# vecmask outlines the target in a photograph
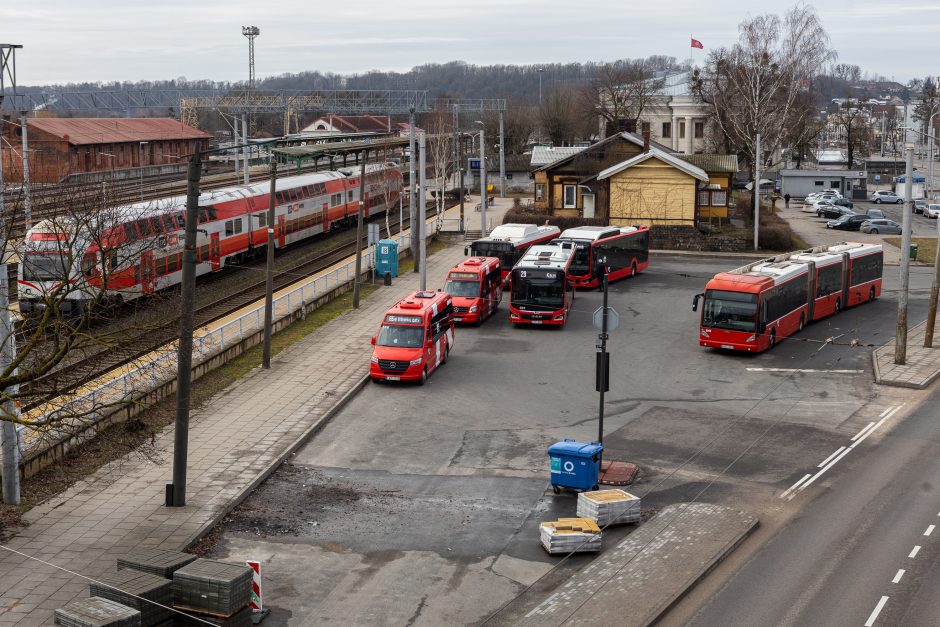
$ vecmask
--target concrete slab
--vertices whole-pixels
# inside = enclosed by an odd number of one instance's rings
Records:
[[[727,507],[703,503],[681,503],[668,506],[613,548],[606,551],[526,614],[517,625],[647,625],[655,621],[756,528],[758,520],[755,516]]]

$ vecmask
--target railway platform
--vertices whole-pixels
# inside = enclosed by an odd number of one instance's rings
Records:
[[[362,302],[361,308],[343,314],[273,358],[271,370],[255,369],[191,414],[186,507],[170,509],[164,505],[165,483],[172,477],[173,426],[164,429],[154,440],[155,457],[129,453],[25,514],[29,526],[18,530],[3,545],[19,553],[0,549],[0,569],[6,576],[0,596],[0,625],[51,625],[54,610],[88,594],[88,581],[78,575],[94,577],[115,566],[116,557],[139,545],[179,550],[188,546],[223,517],[338,411],[368,381],[370,341],[383,313],[399,298],[418,288],[418,274],[409,272],[396,279],[391,287],[380,287]],[[437,289],[448,270],[463,257],[463,248],[456,245],[429,257],[427,287]]]

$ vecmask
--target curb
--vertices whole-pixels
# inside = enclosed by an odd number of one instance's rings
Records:
[[[187,550],[212,529],[220,523],[224,517],[242,502],[292,455],[312,437],[330,422],[341,409],[364,388],[370,377],[367,373],[345,394],[328,409],[320,419],[310,426],[292,443],[263,469],[254,479],[195,532],[190,538],[186,540],[181,550]]]

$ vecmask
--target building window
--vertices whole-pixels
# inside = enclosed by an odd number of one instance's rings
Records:
[[[709,190],[703,190],[698,193],[699,202],[699,206],[704,207],[709,205]]]
[[[724,190],[716,191],[711,192],[711,202],[712,206],[727,206],[727,192]]]
[[[699,121],[694,123],[694,138],[698,139],[702,139],[704,136],[704,122]]]
[[[825,183],[824,181],[816,180],[818,181],[814,181],[814,185],[817,187],[824,187]]]
[[[671,122],[663,122],[662,125],[662,131],[661,138],[667,139],[672,137],[672,127]]]
[[[535,186],[535,201],[540,202],[545,200],[545,193],[546,185],[543,183],[537,183]]]
[[[576,185],[563,185],[563,208],[577,208],[577,202]]]
[[[686,126],[684,121],[680,121],[678,124],[678,135],[679,139],[684,139],[685,137],[685,130]]]
[[[841,181],[830,181],[830,185],[832,189],[836,189],[837,190],[841,189]]]

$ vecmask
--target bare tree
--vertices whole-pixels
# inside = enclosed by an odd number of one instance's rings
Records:
[[[657,78],[654,71],[650,69],[644,61],[619,61],[614,63],[608,63],[601,66],[592,82],[581,90],[581,96],[585,111],[601,118],[608,130],[604,135],[609,135],[622,127],[626,130],[636,129],[638,121],[645,111],[658,105],[661,99],[660,93],[665,83],[664,78]]]
[[[578,95],[574,89],[566,86],[561,86],[554,89],[545,96],[539,109],[539,118],[541,129],[551,143],[556,146],[570,145],[579,135],[579,127],[583,126],[584,117],[578,115]]]
[[[528,147],[529,141],[537,127],[536,116],[536,111],[531,107],[510,103],[503,113],[504,146],[506,154],[522,154]],[[491,111],[485,114],[482,120],[485,125],[486,136],[498,141],[499,135],[499,112]]]
[[[857,101],[847,100],[834,111],[829,114],[830,125],[836,130],[841,139],[846,145],[848,165],[851,169],[855,163],[856,156],[860,153],[867,156],[870,152],[873,137],[869,112],[863,109]]]
[[[921,88],[921,95],[919,103],[914,107],[914,119],[922,123],[924,134],[927,133],[931,117],[935,115],[940,109],[940,91],[938,91],[938,87],[932,78],[928,77],[923,81]],[[935,142],[937,141],[938,127],[940,124],[937,119],[934,119],[933,128]]]
[[[693,73],[690,83],[691,90],[712,107],[714,118],[732,149],[745,157],[751,172],[758,158],[767,165],[777,164],[782,148],[801,144],[812,130],[810,122],[815,114],[812,99],[801,97],[814,75],[827,63],[834,59],[835,54],[829,47],[829,38],[817,14],[811,7],[798,5],[781,18],[776,15],[758,16],[741,22],[739,42],[729,49],[722,48],[710,53],[704,68]],[[761,137],[762,155],[755,155],[755,138],[758,133]]]

